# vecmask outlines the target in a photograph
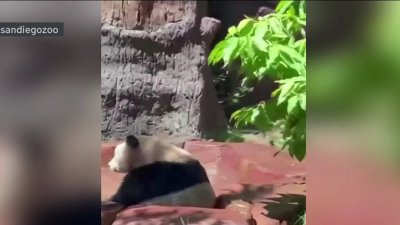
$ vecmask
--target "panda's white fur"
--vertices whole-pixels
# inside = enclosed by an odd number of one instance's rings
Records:
[[[168,143],[159,138],[146,136],[137,136],[135,137],[138,142],[138,146],[133,150],[132,147],[127,141],[116,146],[114,156],[109,163],[109,168],[115,172],[126,173],[134,172],[145,166],[150,166],[157,162],[176,163],[183,165],[198,162],[190,153],[183,149]],[[207,178],[206,179],[187,187],[186,186],[178,191],[165,195],[153,197],[137,203],[141,205],[159,205],[182,206],[204,207],[209,208],[213,207],[215,200],[215,194]],[[158,185],[156,188],[162,189],[167,187],[169,184],[164,183],[160,185],[159,180],[153,185]],[[145,180],[143,183],[151,182],[152,177],[149,177],[149,180]],[[179,179],[193,179],[190,177],[182,177]],[[175,175],[173,174],[168,174],[168,177]],[[127,192],[126,187],[122,191]],[[197,173],[197,169],[192,170],[196,173]],[[199,173],[204,172],[199,169]],[[133,185],[137,185],[143,185],[137,183]],[[150,184],[142,184],[146,186]],[[131,190],[136,189],[132,187]]]
[[[158,161],[176,162],[180,162],[184,163],[190,160],[196,160],[190,153],[183,149],[176,146],[170,144],[164,141],[157,137],[151,136],[136,136],[139,142],[138,151],[130,151],[130,149],[126,142],[117,145],[114,151],[114,156],[108,165],[111,170],[121,173],[125,173],[132,169],[140,167]]]

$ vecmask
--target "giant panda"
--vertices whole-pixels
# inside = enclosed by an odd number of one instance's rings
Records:
[[[111,170],[120,173],[126,173],[120,185],[115,194],[111,197],[110,201],[120,204],[125,208],[129,206],[138,205],[187,206],[209,208],[213,207],[215,202],[215,195],[206,173],[200,162],[184,149],[174,146],[159,138],[148,136],[138,136],[128,135],[123,143],[116,146],[113,158],[109,161],[108,165]]]

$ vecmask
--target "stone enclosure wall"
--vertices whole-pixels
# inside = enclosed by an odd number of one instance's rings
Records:
[[[104,140],[122,138],[128,133],[148,135],[165,135],[186,138],[197,138],[221,132],[225,129],[227,120],[222,108],[218,103],[214,86],[212,82],[213,76],[207,63],[207,59],[214,37],[218,31],[221,21],[208,16],[211,6],[221,7],[217,4],[204,1],[146,1],[102,1],[101,56],[102,69],[101,80],[102,136]],[[242,19],[244,13],[235,13],[236,20]],[[238,6],[241,11],[247,8]]]
[[[102,6],[102,27],[101,31],[102,49],[102,133],[104,139],[121,138],[128,132],[147,135],[170,135],[188,137],[200,137],[206,132],[221,129],[225,126],[226,121],[222,110],[218,104],[212,82],[211,76],[206,60],[211,39],[218,25],[218,21],[204,17],[206,5],[195,1],[103,1]]]

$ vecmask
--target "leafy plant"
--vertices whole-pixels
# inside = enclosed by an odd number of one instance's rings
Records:
[[[296,225],[306,225],[306,212],[304,212],[300,215],[299,216],[299,217],[295,223],[293,224]]]
[[[281,149],[288,149],[291,156],[303,161],[306,154],[306,71],[306,6],[305,1],[289,1],[285,0],[280,2],[273,13],[256,19],[247,17],[236,26],[230,27],[224,40],[218,43],[209,55],[208,62],[212,65],[222,62],[225,69],[234,63],[240,63],[240,73],[243,77],[241,87],[249,87],[253,81],[258,81],[268,76],[272,77],[280,86],[272,93],[272,100],[268,102],[261,102],[254,106],[241,108],[230,116],[236,127],[252,125],[263,131],[268,131],[274,128],[281,132],[282,138],[276,142],[281,145]]]

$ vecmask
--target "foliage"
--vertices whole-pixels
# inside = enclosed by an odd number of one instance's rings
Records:
[[[300,215],[298,219],[294,225],[306,225],[306,212],[303,213],[305,214]]]
[[[208,62],[212,65],[222,62],[225,69],[237,62],[241,64],[240,72],[243,76],[241,87],[249,87],[253,81],[258,81],[270,75],[280,85],[272,94],[272,100],[268,102],[260,102],[257,106],[245,107],[232,114],[231,120],[235,121],[235,126],[240,127],[248,125],[253,125],[264,132],[277,127],[281,132],[283,138],[277,142],[281,143],[282,149],[288,149],[291,156],[301,160],[305,157],[306,151],[305,129],[306,107],[306,23],[305,1],[280,1],[274,13],[256,19],[247,17],[236,26],[230,27],[224,40],[218,43],[209,55]]]

